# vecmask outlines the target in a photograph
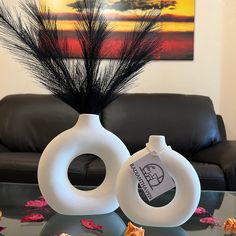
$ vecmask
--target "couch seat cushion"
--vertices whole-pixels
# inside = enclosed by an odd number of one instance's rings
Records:
[[[206,190],[224,190],[226,189],[226,185],[223,171],[222,170],[218,165],[205,163],[197,162],[191,162],[191,163],[195,169],[200,179],[201,185],[201,189]]]
[[[0,155],[0,182],[9,182],[32,183],[37,183],[37,170],[39,161],[41,154],[39,153],[33,153],[11,152],[2,152]],[[72,163],[69,169],[69,178],[72,184],[81,185],[85,185],[85,177],[87,173],[87,169],[89,164],[95,157],[91,155],[85,155],[80,158],[76,158]]]
[[[221,169],[217,165],[213,164],[207,164],[203,163],[191,162],[196,171],[197,172],[200,179],[201,185],[201,189],[206,190],[225,190],[225,182],[224,175]],[[86,183],[89,185],[93,184],[100,185],[105,177],[105,166],[103,162],[100,158],[96,158],[89,164],[87,172]]]

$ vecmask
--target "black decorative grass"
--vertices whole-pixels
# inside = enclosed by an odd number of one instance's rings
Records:
[[[146,64],[152,60],[154,54],[161,50],[161,40],[159,37],[153,38],[148,37],[149,32],[157,27],[156,22],[160,15],[154,11],[150,11],[142,17],[132,33],[127,35],[124,39],[122,47],[119,53],[119,59],[107,61],[106,65],[102,65],[101,54],[101,50],[104,43],[110,34],[107,21],[102,12],[101,3],[99,0],[84,0],[77,4],[78,9],[85,9],[78,13],[78,19],[84,19],[77,22],[75,28],[82,51],[82,55],[83,59],[76,59],[70,60],[65,58],[65,55],[70,55],[70,47],[65,36],[63,42],[63,46],[59,46],[59,38],[62,37],[61,32],[57,27],[57,18],[45,7],[38,7],[35,1],[28,0],[20,4],[20,12],[23,13],[27,23],[24,23],[19,12],[13,12],[9,11],[6,5],[0,0],[0,40],[7,49],[35,76],[37,80],[55,95],[80,113],[100,114],[101,110],[124,92],[134,80]]]

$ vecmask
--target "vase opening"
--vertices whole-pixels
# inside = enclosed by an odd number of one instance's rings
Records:
[[[151,135],[150,137],[149,135],[149,140],[146,146],[153,151],[159,152],[165,148],[166,147],[167,147],[165,139],[165,137],[160,135]]]
[[[87,191],[95,189],[101,185],[105,179],[106,169],[105,165],[102,159],[96,155],[88,153],[86,153],[75,158],[70,164],[68,170],[68,178],[71,184],[75,186],[80,190],[85,191]],[[88,166],[88,172],[96,172],[96,179],[87,179],[85,175],[87,175],[82,173],[81,172],[81,177],[78,177],[78,173],[80,173],[79,166]],[[94,176],[90,173],[89,174],[90,176]],[[91,183],[95,183],[92,186]],[[97,174],[100,172],[102,174]]]

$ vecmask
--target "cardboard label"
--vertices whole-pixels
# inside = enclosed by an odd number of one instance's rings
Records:
[[[175,187],[175,183],[171,177],[168,173],[166,168],[163,164],[159,157],[160,156],[154,156],[153,153],[148,153],[148,154],[131,164],[130,165],[130,166],[134,173],[140,185],[149,201],[153,200],[153,199],[162,194],[170,190]]]

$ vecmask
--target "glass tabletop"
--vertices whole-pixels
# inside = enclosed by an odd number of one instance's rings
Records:
[[[29,209],[24,206],[28,200],[40,199],[41,194],[37,185],[25,184],[0,183],[0,209],[3,213],[2,219],[0,222],[0,227],[7,227],[0,234],[6,236],[53,236],[62,233],[66,233],[72,236],[120,236],[124,235],[125,228],[129,220],[120,209],[110,214],[90,216],[65,216],[55,213],[49,206],[42,209]],[[231,192],[202,191],[199,206],[203,207],[213,216],[220,220],[220,224],[213,227],[200,223],[200,219],[205,216],[194,215],[183,225],[180,227],[168,228],[160,228],[143,226],[145,230],[145,236],[180,236],[205,235],[209,236],[214,235],[220,236],[224,235],[223,226],[224,221],[229,217],[236,218],[236,193]],[[161,206],[166,204],[171,201],[175,193],[174,191],[169,191],[150,202],[149,204],[153,206]],[[20,223],[20,218],[32,213],[38,213],[43,214],[45,218],[43,222]],[[83,227],[80,222],[81,219],[92,219],[95,223],[104,227],[103,230],[89,230]],[[146,201],[145,197],[142,196],[142,192],[140,192],[141,197]]]

